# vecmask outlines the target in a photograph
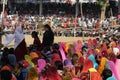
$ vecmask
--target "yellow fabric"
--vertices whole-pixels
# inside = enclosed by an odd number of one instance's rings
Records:
[[[98,49],[95,50],[99,53],[101,51]]]
[[[1,71],[7,70],[11,72],[11,71],[10,67],[6,66],[3,66],[1,69]]]
[[[33,68],[34,66],[34,65],[32,61],[31,60],[31,59],[29,55],[25,55],[25,59],[28,63],[32,65]]]
[[[80,52],[76,52],[76,54],[79,56],[77,57],[82,57],[82,54]]]
[[[31,52],[30,54],[30,58],[33,59],[38,58],[39,57],[37,53],[35,52]]]
[[[31,67],[33,68],[28,69],[27,76],[27,80],[38,80],[38,74],[35,68]]]
[[[113,52],[112,48],[109,48],[108,50],[108,54],[111,54]]]
[[[115,19],[113,22],[114,26],[118,25],[117,24]]]
[[[67,42],[66,42],[65,46],[65,50],[68,54],[69,45],[71,45]]]
[[[104,70],[107,59],[108,58],[103,57],[101,60],[98,70],[99,73],[101,74],[103,71]]]
[[[98,71],[94,68],[90,68],[89,71],[92,72],[96,72]]]
[[[112,48],[116,47],[116,43],[115,42],[111,42],[110,44],[111,48]]]

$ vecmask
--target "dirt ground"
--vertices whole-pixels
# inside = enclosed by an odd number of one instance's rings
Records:
[[[87,40],[91,37],[55,37],[54,41],[55,43],[60,42],[74,42],[78,40],[84,41],[82,40]],[[27,45],[28,46],[33,43],[33,38],[29,35],[25,35],[25,38]],[[10,47],[14,47],[13,44],[14,46],[14,41],[13,41],[7,46]],[[3,36],[2,38],[2,42],[4,45],[5,36]],[[40,40],[42,41],[42,36],[40,36]]]

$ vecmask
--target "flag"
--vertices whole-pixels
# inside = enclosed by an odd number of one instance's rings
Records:
[[[16,58],[18,61],[22,59],[24,59],[25,54],[27,53],[27,49],[25,39],[21,25],[20,27],[19,25],[16,29],[14,35],[15,33],[15,37],[14,48],[14,53],[16,57]]]
[[[7,47],[8,45],[9,44],[14,40],[15,36],[14,34],[9,34],[5,33],[5,38],[6,38],[4,42],[4,46]]]

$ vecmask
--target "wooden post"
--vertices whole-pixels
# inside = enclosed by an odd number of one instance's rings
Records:
[[[2,14],[1,18],[2,16],[2,25],[0,27],[0,50],[2,47],[2,28],[4,24],[4,18],[5,6],[5,2],[7,1],[3,0],[3,2],[1,3],[3,3],[2,7],[2,11],[1,16]]]
[[[79,3],[79,0],[76,0],[76,12],[75,17],[77,17],[79,13],[79,5],[78,7]]]
[[[83,18],[82,1],[80,2],[80,12],[81,12],[81,18]],[[82,19],[82,20],[84,20]]]
[[[83,22],[83,14],[82,5],[82,1],[80,1],[80,7],[81,17],[82,23],[83,25],[84,20]],[[83,41],[84,39],[84,33],[85,27],[82,25],[82,31],[83,29],[82,36]]]
[[[112,27],[114,27],[114,25],[113,14],[112,8],[110,8],[110,12],[112,20]]]
[[[42,16],[42,10],[43,12],[42,7],[43,1],[41,0],[40,0],[39,11],[39,15]]]
[[[111,7],[110,9],[111,17],[113,17],[113,12]]]

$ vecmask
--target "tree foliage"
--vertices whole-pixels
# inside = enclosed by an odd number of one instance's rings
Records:
[[[106,7],[109,6],[109,0],[99,0],[97,3],[101,6],[101,10],[102,10]]]

